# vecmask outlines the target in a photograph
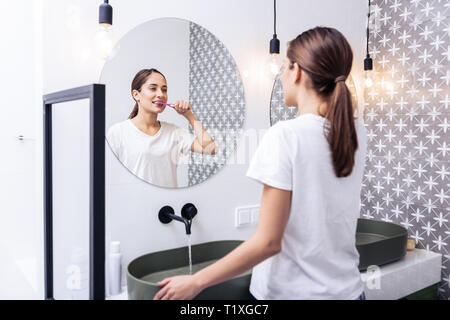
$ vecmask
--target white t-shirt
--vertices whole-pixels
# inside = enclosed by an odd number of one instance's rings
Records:
[[[153,184],[165,187],[177,187],[177,166],[181,156],[188,153],[195,138],[189,131],[167,122],[160,121],[161,127],[159,131],[153,136],[147,134],[139,130],[129,119],[116,124],[110,127],[107,134],[108,142],[118,159],[133,173],[140,178]]]
[[[359,256],[355,243],[357,220],[360,214],[360,196],[366,149],[366,133],[363,124],[356,123],[358,138],[358,147],[355,157],[355,165],[350,176],[343,178],[337,178],[333,170],[330,147],[325,137],[323,128],[325,119],[313,114],[303,114],[294,119],[279,122],[269,129],[261,141],[248,169],[247,175],[267,185],[284,190],[292,190],[292,202],[289,217],[283,238],[281,252],[257,265],[253,270],[250,291],[258,299],[297,299],[301,300],[330,299],[356,299],[363,291],[363,285],[358,267],[359,263]]]

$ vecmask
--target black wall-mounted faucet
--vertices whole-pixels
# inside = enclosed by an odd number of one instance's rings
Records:
[[[176,220],[184,223],[186,230],[186,234],[191,234],[191,228],[192,220],[195,216],[197,214],[197,210],[195,206],[191,203],[186,203],[183,207],[181,211],[181,216],[176,215],[173,208],[169,206],[165,206],[160,209],[158,216],[159,219],[162,223],[167,224],[171,222],[172,220]]]

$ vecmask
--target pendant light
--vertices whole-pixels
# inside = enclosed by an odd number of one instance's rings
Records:
[[[104,1],[99,7],[99,29],[95,37],[95,42],[99,57],[104,60],[108,58],[112,51],[114,45],[113,36],[113,31],[112,27],[113,23],[113,9],[108,0],[104,0]]]
[[[104,24],[108,26],[112,26],[113,22],[113,9],[108,0],[104,0],[104,3],[100,5],[99,10],[99,24]]]
[[[274,0],[274,32],[273,37],[270,41],[269,48],[269,52],[270,56],[266,62],[266,71],[269,76],[270,77],[274,79],[278,74],[281,66],[280,49],[280,42],[278,38],[277,39],[276,26],[276,0]]]
[[[371,77],[371,72],[373,69],[373,61],[369,53],[369,41],[370,29],[369,31],[370,14],[371,0],[369,0],[369,5],[368,16],[366,34],[366,57],[364,60],[365,81],[365,85],[366,87],[370,87],[373,85],[373,81]]]

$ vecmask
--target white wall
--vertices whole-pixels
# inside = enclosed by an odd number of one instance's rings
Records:
[[[39,20],[34,11],[36,3],[31,4],[25,1],[0,1],[0,68],[1,72],[0,83],[0,148],[1,152],[0,165],[0,299],[31,299],[41,297],[38,279],[39,270],[37,261],[41,261],[41,220],[37,187],[42,188],[36,174],[37,165],[42,166],[39,159],[40,154],[36,152],[39,139],[36,135],[37,124],[36,120],[41,104],[36,97],[41,95],[41,81],[39,57]],[[22,134],[27,140],[20,141],[15,137]]]
[[[184,226],[177,222],[163,226],[157,219],[157,213],[163,205],[172,205],[178,214],[184,203],[191,202],[197,206],[199,212],[192,227],[192,243],[224,239],[246,239],[254,232],[254,228],[238,229],[234,228],[234,210],[236,206],[260,203],[261,186],[245,177],[248,164],[228,166],[208,180],[194,187],[175,190],[159,188],[145,183],[134,177],[120,164],[107,147],[106,160],[106,183],[107,241],[118,240],[122,242],[125,264],[138,255],[148,252],[186,245]],[[115,38],[118,39],[134,27],[150,19],[165,17],[175,17],[191,20],[207,29],[220,39],[232,54],[241,72],[248,72],[248,77],[243,78],[247,105],[245,128],[263,129],[269,127],[269,106],[272,84],[271,80],[264,78],[261,66],[267,58],[268,45],[273,33],[273,0],[234,0],[218,1],[198,0],[184,1],[168,0],[161,2],[139,0],[113,1]],[[45,93],[98,82],[103,63],[92,54],[92,41],[97,25],[98,6],[101,1],[72,0],[47,0],[43,2],[44,39],[43,88]],[[357,83],[361,83],[364,53],[366,12],[367,2],[359,0],[327,0],[315,1],[286,0],[278,2],[278,23],[277,30],[284,53],[286,43],[305,29],[319,25],[335,26],[346,35],[354,50],[355,65],[354,76]],[[15,97],[11,94],[8,99],[2,101],[2,119],[13,111],[9,107],[17,103]],[[9,78],[7,82],[2,79],[2,89],[7,88],[10,93],[18,88]],[[36,154],[32,154],[26,159],[42,159],[41,149],[37,148]],[[16,208],[16,215],[31,212],[31,208]],[[13,203],[2,209],[2,219],[5,210],[9,212],[15,208]],[[18,49],[11,52],[9,60],[21,55]],[[22,226],[7,220],[12,228],[23,230]],[[11,182],[15,182],[22,173],[6,178]],[[36,221],[41,221],[42,209],[36,211]],[[35,190],[38,200],[42,193],[38,185]],[[14,196],[18,198],[23,190],[16,188]],[[7,146],[11,154],[17,146],[12,144]],[[24,129],[29,130],[33,127],[34,118]],[[29,173],[27,177],[28,186],[34,174]],[[43,288],[43,277],[39,277],[39,288]],[[36,145],[42,144],[42,137],[38,137]],[[41,109],[38,105],[36,115],[40,116]],[[22,56],[23,67],[28,61]],[[23,83],[22,78],[17,74],[16,79]],[[17,21],[9,20],[11,24],[18,25]],[[9,130],[1,135],[9,134],[14,130]],[[7,20],[9,15],[1,11]],[[7,28],[11,30],[10,24],[5,24]],[[26,196],[32,199],[31,192]],[[43,231],[40,225],[38,232]]]

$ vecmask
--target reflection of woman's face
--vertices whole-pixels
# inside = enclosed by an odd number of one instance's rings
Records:
[[[165,78],[160,74],[154,71],[147,79],[147,80],[142,86],[140,92],[136,90],[133,91],[133,95],[135,99],[139,103],[139,108],[143,108],[147,112],[155,113],[159,113],[164,112],[165,106],[156,104],[157,101],[167,103],[168,98],[167,93],[167,84]]]

